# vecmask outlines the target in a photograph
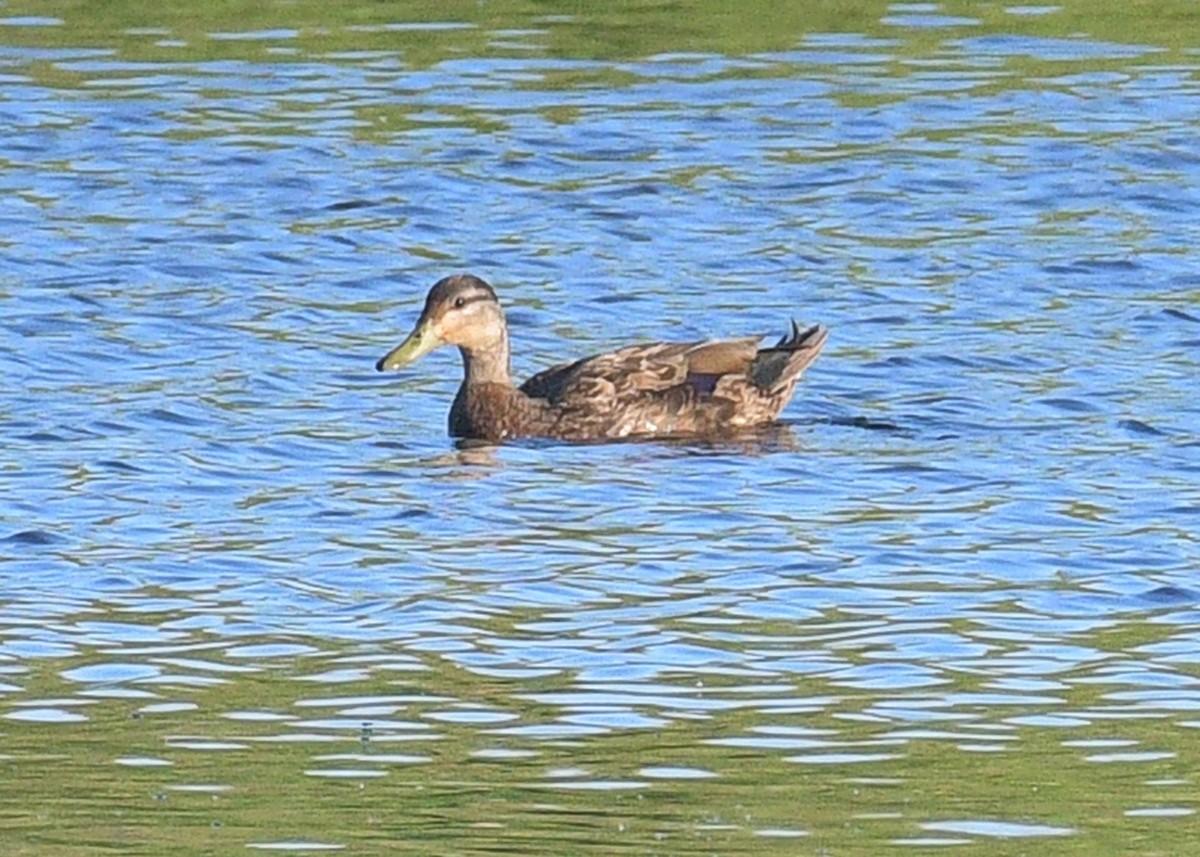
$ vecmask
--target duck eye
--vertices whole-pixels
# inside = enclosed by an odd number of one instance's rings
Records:
[[[460,309],[464,307],[466,303],[466,299],[462,296],[458,296],[454,301],[453,305],[456,309]]]

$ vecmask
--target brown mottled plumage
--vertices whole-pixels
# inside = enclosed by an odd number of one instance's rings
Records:
[[[376,363],[378,371],[401,368],[443,344],[457,345],[463,358],[464,378],[450,411],[449,430],[452,436],[496,441],[524,437],[543,437],[577,441],[635,438],[726,435],[772,424],[786,405],[803,370],[814,361],[826,341],[827,331],[818,325],[803,331],[793,322],[791,332],[773,346],[758,348],[761,337],[699,342],[641,344],[563,364],[537,373],[517,389],[510,378],[508,333],[503,312],[491,286],[472,274],[442,278],[430,291],[417,325],[408,338]]]

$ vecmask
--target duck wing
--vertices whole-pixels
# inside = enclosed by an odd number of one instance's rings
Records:
[[[745,376],[755,361],[762,336],[745,338],[684,343],[658,343],[640,344],[558,365],[534,375],[521,386],[521,391],[532,397],[547,399],[551,404],[568,406],[576,404],[601,402],[615,404],[646,394],[686,386],[702,393],[711,392],[720,376],[732,374]]]

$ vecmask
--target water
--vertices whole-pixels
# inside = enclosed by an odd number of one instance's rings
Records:
[[[1200,717],[1196,359],[1200,322],[1195,271],[1199,66],[1181,3],[1149,21],[1117,5],[902,4],[790,11],[697,6],[694,16],[634,5],[613,10],[493,3],[455,10],[297,3],[214,17],[133,3],[82,9],[9,3],[0,22],[0,303],[0,449],[0,753],[7,853],[559,853],[1183,853],[1194,821]],[[510,310],[517,375],[633,340],[784,332],[789,317],[829,325],[832,339],[775,431],[753,443],[455,448],[443,428],[460,369],[453,353],[436,353],[401,375],[376,375],[372,363],[408,330],[432,281],[464,269],[489,278]]]

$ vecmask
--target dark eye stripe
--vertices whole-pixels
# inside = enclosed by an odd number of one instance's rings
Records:
[[[452,304],[454,308],[459,309],[464,307],[469,304],[487,300],[489,299],[487,295],[479,294],[470,296],[460,295],[455,298]]]

